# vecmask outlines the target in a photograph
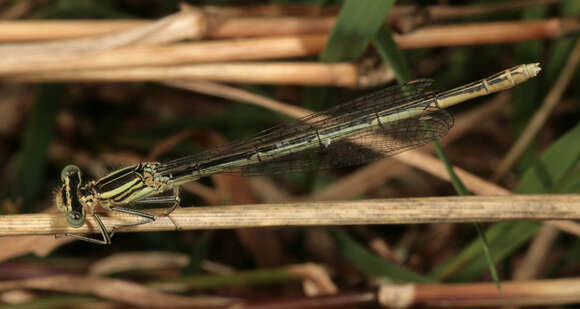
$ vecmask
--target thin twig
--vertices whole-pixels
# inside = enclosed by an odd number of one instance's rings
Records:
[[[492,176],[492,181],[497,181],[508,172],[538,133],[545,123],[553,110],[561,98],[565,90],[568,86],[580,61],[580,38],[576,44],[569,57],[567,63],[563,66],[563,70],[551,90],[545,98],[541,106],[534,115],[518,139],[500,163]]]
[[[177,225],[183,230],[278,226],[355,225],[362,224],[409,224],[447,222],[481,222],[515,220],[561,220],[580,219],[580,195],[511,195],[509,196],[474,196],[418,198],[324,202],[265,204],[217,207],[193,207],[181,208],[171,213],[171,219],[160,215],[154,222],[131,227],[119,228],[119,231],[162,231],[175,230]],[[79,228],[71,228],[66,222],[65,216],[61,214],[23,214],[0,216],[0,235],[36,235],[97,232],[96,225],[92,217],[87,218],[88,223]],[[110,227],[142,222],[142,218],[116,212],[110,212],[102,221]],[[163,214],[167,209],[150,210],[155,214]]]

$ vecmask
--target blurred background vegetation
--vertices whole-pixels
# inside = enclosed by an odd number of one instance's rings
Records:
[[[0,280],[19,280],[57,274],[82,275],[106,258],[129,252],[138,252],[128,259],[136,264],[110,273],[112,277],[146,284],[183,283],[186,295],[208,294],[246,299],[271,301],[287,297],[302,297],[309,285],[300,286],[300,275],[289,275],[287,265],[322,264],[341,293],[373,289],[380,282],[455,282],[490,281],[487,260],[482,252],[481,241],[472,225],[443,224],[435,225],[351,227],[326,229],[305,227],[117,234],[109,247],[79,242],[64,243],[42,259],[33,253],[33,248],[14,254],[15,237],[1,245],[7,256],[0,263]],[[60,169],[72,162],[82,167],[90,177],[98,177],[123,165],[151,158],[153,150],[168,143],[172,146],[157,159],[162,160],[195,153],[226,142],[252,135],[290,117],[263,107],[170,87],[157,82],[131,82],[1,83],[0,88],[0,167],[2,171],[1,214],[40,212],[53,207],[53,191],[59,184]],[[399,82],[417,78],[433,78],[433,90],[450,88],[482,78],[518,64],[540,62],[543,70],[540,76],[510,90],[510,98],[460,136],[442,147],[451,163],[485,179],[491,179],[496,168],[538,110],[574,56],[578,32],[569,31],[557,36],[514,42],[451,46],[398,49],[392,35],[401,36],[428,26],[482,24],[505,21],[522,22],[566,19],[578,23],[580,4],[577,0],[543,1],[513,9],[460,15],[442,19],[428,18],[429,8],[446,5],[475,9],[512,1],[359,1],[265,1],[264,5],[307,5],[311,8],[335,8],[340,16],[322,53],[288,61],[321,62],[355,62],[370,58],[383,60],[392,67]],[[495,183],[517,194],[579,193],[580,120],[580,71],[572,70],[573,74],[545,123],[509,172]],[[182,190],[184,205],[214,205],[243,204],[309,198],[358,169],[354,167],[339,170],[302,173],[255,179],[229,176],[210,177],[199,181],[217,200]],[[179,1],[32,0],[28,1],[0,1],[0,16],[6,20],[72,20],[159,19],[178,11]],[[501,280],[513,280],[543,227],[539,222],[501,222],[483,226]],[[236,83],[231,85],[253,93],[319,112],[360,91],[336,87]],[[418,169],[411,168],[352,198],[379,198],[456,195],[453,185]],[[542,255],[533,278],[558,278],[578,276],[580,269],[580,242],[577,236],[551,230]],[[24,301],[9,301],[3,297],[0,302],[60,307],[98,301],[98,294],[80,297],[47,292],[30,294]],[[494,98],[485,97],[450,109],[456,119],[490,103]],[[138,261],[149,251],[155,251],[174,262],[139,268]],[[382,22],[393,4],[414,8],[396,24]],[[194,8],[205,5],[243,7],[258,5],[252,1],[189,1]],[[402,21],[414,21],[407,30]]]

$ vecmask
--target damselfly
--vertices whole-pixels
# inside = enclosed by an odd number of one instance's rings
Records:
[[[146,162],[122,168],[96,180],[85,181],[79,168],[73,165],[66,166],[61,173],[62,184],[56,194],[56,206],[65,213],[69,226],[77,228],[85,224],[86,214],[93,215],[103,239],[74,234],[65,235],[99,244],[109,244],[115,228],[108,232],[95,210],[96,205],[108,210],[123,212],[146,218],[145,224],[154,220],[156,216],[127,207],[139,203],[164,203],[172,205],[165,215],[169,215],[179,204],[179,185],[218,173],[225,173],[249,175],[277,173],[357,165],[417,147],[444,136],[453,125],[453,117],[442,109],[473,98],[510,88],[537,75],[540,70],[539,63],[516,66],[481,80],[442,92],[424,92],[432,81],[424,79],[383,89],[293,122],[289,122],[261,132],[251,138],[229,144],[201,153],[165,162]],[[170,192],[171,196],[161,196],[165,192]]]

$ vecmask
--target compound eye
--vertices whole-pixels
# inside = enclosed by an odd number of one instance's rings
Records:
[[[78,228],[82,226],[83,225],[85,221],[85,214],[77,211],[71,211],[66,213],[66,216],[67,222],[70,226],[74,228]]]
[[[60,177],[62,182],[64,183],[65,182],[65,178],[73,174],[80,172],[80,168],[78,166],[74,165],[67,165],[62,169]]]

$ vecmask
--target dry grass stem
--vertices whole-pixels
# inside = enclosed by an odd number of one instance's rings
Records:
[[[436,158],[418,151],[408,151],[395,157],[399,160],[411,166],[418,168],[444,180],[450,181],[450,178],[443,163]],[[471,192],[482,195],[507,195],[512,194],[509,190],[505,189],[472,174],[458,167],[453,167],[454,171],[464,184]],[[552,221],[550,220],[543,223],[556,227],[561,230],[575,235],[580,236],[580,224],[572,221]]]
[[[174,81],[167,81],[163,83],[165,85],[178,88],[192,91],[240,102],[253,104],[259,106],[296,118],[301,118],[310,114],[310,110],[288,104],[263,96],[238,88],[219,83],[204,81],[190,81],[176,80]]]
[[[192,9],[187,9],[151,23],[98,37],[91,37],[67,40],[60,40],[37,43],[17,44],[4,44],[0,46],[0,55],[3,59],[2,66],[18,67],[27,63],[59,63],[63,64],[72,59],[86,55],[105,51],[125,46],[147,46],[164,44],[177,41],[196,38],[205,33],[205,22],[200,20],[200,11]],[[0,32],[7,31],[2,29],[2,25],[0,22]]]
[[[324,202],[267,204],[215,207],[190,207],[178,209],[171,214],[171,219],[160,215],[155,222],[131,227],[119,228],[119,231],[164,231],[176,229],[174,222],[183,230],[278,226],[362,225],[367,224],[407,224],[453,222],[482,222],[512,220],[563,220],[580,219],[580,195],[512,195],[510,196],[471,196],[348,201]],[[0,215],[0,235],[38,235],[72,233],[93,233],[97,231],[95,221],[89,216],[87,224],[79,228],[73,228],[67,225],[64,214]],[[142,218],[110,211],[102,221],[109,227],[141,222]],[[158,215],[165,213],[165,208],[150,211]]]
[[[193,134],[193,130],[189,129],[185,129],[173,134],[162,140],[155,143],[149,152],[146,158],[147,161],[158,161],[161,156],[165,153],[170,151],[178,144],[190,138]]]
[[[326,308],[341,304],[342,306],[359,307],[403,308],[428,307],[462,308],[467,307],[489,307],[558,305],[573,304],[580,301],[580,278],[573,278],[516,282],[502,281],[502,288],[500,292],[495,283],[420,284],[386,284],[380,285],[377,291],[363,291],[356,293],[341,293],[332,295],[265,302],[246,306],[247,309],[284,308]]]
[[[204,308],[231,305],[236,301],[230,298],[209,296],[202,296],[188,297],[159,292],[153,289],[140,284],[122,280],[101,278],[94,276],[49,276],[45,277],[13,281],[6,281],[0,282],[0,291],[19,289],[31,289],[93,295],[106,299],[136,306],[153,307],[200,307]]]
[[[474,16],[488,14],[493,14],[513,10],[517,10],[535,6],[541,6],[560,3],[560,0],[532,0],[530,1],[523,1],[500,3],[490,3],[471,5],[441,5],[425,6],[422,13],[423,17],[427,21],[438,21],[457,18],[465,18],[469,16]],[[398,20],[403,17],[410,18],[421,14],[417,14],[417,7],[411,6],[394,6],[389,12],[389,18],[393,20],[396,16]],[[420,18],[419,16],[414,19]]]
[[[361,168],[347,176],[341,178],[331,184],[319,192],[305,198],[311,200],[324,201],[342,199],[349,199],[365,193],[374,188],[382,184],[388,179],[402,174],[409,169],[409,166],[399,163],[396,156],[387,158],[371,163]]]
[[[152,43],[139,41],[143,37],[143,30],[137,35],[133,35],[131,41],[125,38],[120,42],[104,44],[92,38],[82,44],[68,44],[66,49],[58,44],[54,47],[46,48],[15,44],[1,48],[0,53],[4,58],[3,64],[0,68],[0,75],[29,72],[133,67],[169,65],[210,62],[225,62],[245,60],[292,58],[315,55],[323,50],[327,38],[326,34],[284,36],[270,38],[225,40],[221,41],[173,44],[169,46],[145,46]],[[565,19],[552,19],[541,21],[483,23],[426,27],[395,38],[400,48],[424,48],[429,47],[501,43],[546,38],[558,38],[580,27],[578,21]],[[146,33],[151,37],[156,28]],[[125,46],[138,43],[143,46]],[[159,44],[158,39],[154,43]],[[41,44],[53,44],[49,42]]]
[[[565,90],[568,86],[573,77],[578,65],[580,61],[580,40],[578,40],[568,59],[567,63],[563,67],[562,73],[559,76],[553,87],[545,98],[541,107],[535,113],[518,139],[500,163],[494,172],[492,179],[496,182],[507,173],[526,149],[544,125],[550,115],[557,104],[560,100]]]
[[[286,270],[291,273],[296,275],[304,280],[312,282],[312,284],[316,289],[316,295],[332,294],[336,294],[339,290],[332,280],[330,275],[326,269],[320,265],[312,263],[307,263],[305,264],[298,264],[285,267]]]
[[[435,5],[418,7],[414,5],[396,5],[389,10],[387,21],[396,20],[402,18],[413,18],[418,15],[423,15],[428,16],[430,20],[438,20],[461,17],[495,13],[512,10],[520,9],[533,6],[541,6],[559,3],[561,0],[530,0],[526,1],[520,1],[513,3],[506,3],[475,5],[455,5],[451,6],[447,5]],[[284,4],[265,4],[263,5],[258,5],[238,7],[232,6],[202,6],[201,8],[204,12],[219,16],[225,17],[282,16],[286,15],[297,16],[329,16],[339,14],[339,7],[329,6],[302,5]]]
[[[547,265],[546,259],[551,253],[550,249],[551,249],[559,233],[555,227],[547,225],[544,225],[536,234],[524,258],[517,266],[512,278],[516,281],[530,280],[541,276],[543,272],[543,265]]]
[[[566,232],[570,234],[575,235],[580,238],[580,223],[578,223],[574,221],[565,220],[561,221],[547,220],[549,221],[544,221],[544,224],[547,224],[552,226],[555,227],[561,231]]]
[[[409,151],[395,156],[398,160],[414,167],[418,168],[446,181],[450,181],[449,175],[443,163],[435,157],[418,151]],[[452,167],[457,175],[469,190],[478,195],[507,195],[512,193],[509,190],[505,189],[472,174],[459,167]]]
[[[91,265],[88,271],[89,274],[95,276],[104,276],[121,272],[139,270],[137,271],[170,268],[176,268],[181,269],[187,267],[191,261],[188,255],[180,253],[149,251],[144,252],[126,252],[114,254],[106,257],[92,264]]]
[[[0,55],[5,55],[13,60],[4,62],[0,69],[1,75],[47,71],[77,70],[151,66],[187,64],[213,62],[225,62],[246,60],[292,58],[315,55],[322,50],[326,42],[326,35],[305,35],[299,36],[203,42],[174,44],[165,46],[141,46],[125,47],[103,51],[96,53],[66,54],[66,60],[45,51],[39,51],[46,58],[41,61],[22,54],[18,48],[11,49],[9,53],[3,53],[0,48]]]
[[[580,302],[580,278],[571,278],[567,279],[544,280],[517,282],[510,282],[502,281],[500,292],[495,283],[479,283],[428,285],[416,284],[394,285],[384,285],[379,288],[378,296],[379,302],[383,307],[396,308],[404,308],[413,306],[442,307],[478,307],[525,306],[560,305],[576,303]]]
[[[281,36],[311,34],[325,34],[329,32],[335,24],[336,18],[331,16],[327,17],[288,17],[287,16],[274,18],[255,17],[235,18],[213,18],[209,19],[209,30],[207,34],[207,38],[216,39],[223,39],[247,37],[262,37]]]
[[[204,26],[190,29],[175,29],[182,31],[187,30],[190,34],[183,39],[220,38],[260,37],[326,33],[330,31],[335,22],[335,17],[314,17],[244,18],[222,18],[208,17],[204,15],[197,15],[195,20],[198,24]],[[155,22],[146,20],[108,20],[104,21],[94,20],[62,20],[60,21],[5,21],[0,24],[0,42],[21,42],[72,39],[85,37],[109,35],[114,32],[125,31],[134,28],[147,26]],[[177,33],[172,28],[171,33]],[[37,43],[40,48],[42,43]]]
[[[301,5],[271,5],[236,7],[216,7],[212,6],[194,7],[182,4],[182,11],[171,18],[174,20],[159,37],[170,37],[181,31],[190,32],[186,39],[211,38],[229,38],[296,35],[305,34],[328,33],[335,23],[338,7],[321,7]],[[39,21],[3,21],[0,25],[0,42],[21,42],[70,39],[76,38],[108,35],[112,33],[150,25],[155,22],[150,20],[73,20]],[[387,21],[392,25],[407,31],[423,24],[454,18],[494,13],[534,6],[557,3],[557,0],[537,0],[514,3],[506,3],[486,5],[452,6],[422,6],[420,13],[417,6],[395,6],[389,12]],[[198,26],[187,29],[187,23]]]
[[[395,37],[396,41],[400,48],[408,49],[413,48],[442,47],[445,46],[477,45],[516,42],[540,39],[554,39],[577,30],[580,28],[580,23],[574,19],[563,19],[556,18],[548,20],[528,21],[500,22],[437,26],[425,27],[409,33]]]
[[[122,31],[137,27],[141,27],[153,23],[153,21],[132,19],[134,20],[84,20],[21,20],[15,21],[3,20],[0,24],[0,43],[9,43],[39,41],[62,40],[86,37],[99,36],[110,34],[115,32]],[[37,45],[39,48],[43,45]]]
[[[348,63],[329,64],[323,63],[292,62],[276,63],[269,62],[255,63],[219,63],[152,67],[118,68],[86,70],[51,71],[12,75],[5,80],[20,82],[112,82],[163,81],[178,79],[188,80],[200,80],[256,84],[277,84],[323,86],[354,87],[359,86],[359,70],[356,65]],[[376,86],[394,78],[390,70],[382,73],[383,77],[375,80],[379,84],[365,86]]]
[[[272,203],[290,201],[294,198],[290,193],[284,190],[287,188],[283,188],[277,184],[271,179],[267,177],[256,176],[249,179],[249,184],[258,199],[265,202]]]
[[[255,17],[262,16],[266,17],[293,16],[308,16],[312,17],[329,16],[334,16],[339,13],[340,8],[336,6],[302,5],[288,4],[263,4],[261,5],[235,6],[213,6],[211,5],[201,6],[202,10],[210,15],[217,16],[224,18],[247,17]]]

